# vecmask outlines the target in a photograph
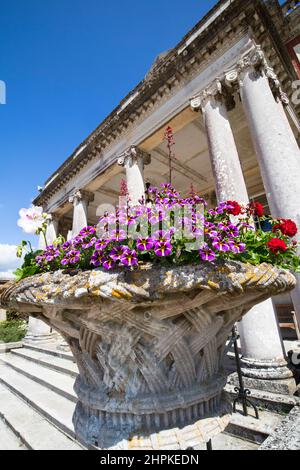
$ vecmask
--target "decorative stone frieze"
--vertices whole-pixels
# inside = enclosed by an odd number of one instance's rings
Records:
[[[223,394],[226,378],[222,366],[226,342],[232,327],[253,305],[273,295],[293,289],[295,277],[290,273],[267,264],[253,266],[235,262],[220,262],[216,264],[202,263],[195,265],[173,267],[146,265],[135,271],[106,272],[100,269],[69,276],[60,272],[42,274],[0,289],[0,305],[43,318],[64,335],[73,353],[79,369],[79,374],[75,385],[78,401],[73,419],[76,435],[85,442],[103,449],[176,449],[196,448],[224,430],[232,410]]]

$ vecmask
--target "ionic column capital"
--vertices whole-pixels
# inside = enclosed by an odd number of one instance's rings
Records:
[[[74,194],[69,197],[69,202],[74,205],[76,205],[80,202],[83,201],[87,203],[92,202],[94,199],[94,194],[91,192],[84,190],[81,189],[76,191],[75,190]]]
[[[233,67],[225,71],[208,86],[199,93],[191,98],[190,103],[192,110],[196,111],[203,110],[208,101],[215,100],[224,102],[228,110],[232,109],[234,105],[233,93],[242,90],[245,74],[251,70],[259,74],[263,73],[268,78],[271,89],[276,99],[281,101],[285,105],[289,104],[289,100],[287,94],[283,92],[280,82],[273,68],[269,66],[268,62],[261,46],[258,45],[254,47],[240,58]]]
[[[261,46],[257,45],[257,46],[247,53],[238,61],[235,72],[236,76],[236,80],[238,81],[241,88],[243,87],[243,80],[245,72],[247,72],[252,69],[259,73],[263,73],[268,78],[270,85],[272,91],[276,99],[281,101],[285,105],[289,105],[289,100],[287,94],[283,92],[280,82],[277,75],[272,67],[270,67]]]
[[[48,227],[51,223],[59,223],[60,218],[59,217],[57,214],[56,214],[51,213],[47,214],[46,221]]]
[[[127,149],[120,155],[118,157],[118,165],[123,166],[131,166],[136,163],[140,161],[145,165],[146,165],[150,164],[151,160],[151,155],[137,147],[138,146],[132,146]]]
[[[222,85],[221,80],[217,79],[215,79],[212,83],[199,93],[191,98],[190,103],[192,110],[195,111],[203,110],[208,101],[212,100],[213,99],[221,99],[223,89]]]

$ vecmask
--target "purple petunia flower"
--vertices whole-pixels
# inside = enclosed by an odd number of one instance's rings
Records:
[[[96,241],[95,246],[95,250],[98,251],[102,251],[106,248],[109,243],[109,240],[104,239],[100,239]]]
[[[82,237],[78,235],[79,236],[77,236],[71,240],[72,246],[74,248],[80,247],[82,245],[83,241],[83,237]]]
[[[236,254],[244,252],[246,248],[246,244],[245,243],[237,242],[233,240],[231,240],[228,242],[229,248],[230,246],[230,251],[231,251]]]
[[[218,237],[218,233],[213,224],[206,225],[208,224],[205,221],[204,226],[204,235],[210,238],[211,239],[216,239]]]
[[[115,247],[110,251],[109,256],[112,260],[117,261],[121,260],[122,256],[123,256],[130,251],[129,247],[125,245],[121,245]]]
[[[47,262],[51,262],[55,259],[60,256],[60,250],[52,245],[53,246],[50,246],[46,247],[44,254],[45,258]]]
[[[82,248],[85,249],[87,249],[92,248],[95,244],[97,240],[96,237],[94,237],[89,241],[87,241],[82,244]]]
[[[223,252],[227,252],[231,250],[230,249],[228,242],[226,242],[217,238],[212,242],[213,249],[214,248],[219,251]]]
[[[156,255],[157,256],[162,257],[170,255],[172,252],[172,246],[170,242],[168,241],[159,241],[155,243],[154,251]]]
[[[70,240],[65,242],[61,245],[61,248],[64,250],[62,251],[66,251],[69,250],[72,246],[72,242]]]
[[[151,209],[146,206],[142,205],[138,206],[135,206],[134,209],[134,215],[136,218],[139,217],[143,216],[148,214],[150,210]]]
[[[37,264],[41,267],[45,264],[46,260],[45,256],[43,253],[42,255],[38,255],[35,259]]]
[[[115,262],[111,259],[104,258],[102,261],[103,268],[105,268],[107,270],[111,270],[115,268],[116,266]]]
[[[134,266],[138,265],[138,261],[137,254],[135,250],[129,250],[125,252],[120,259],[120,261],[123,265],[128,266]]]
[[[112,230],[109,234],[109,238],[113,241],[121,241],[126,240],[127,236],[125,231],[122,229],[118,230]]]
[[[154,240],[151,238],[141,238],[137,240],[136,245],[137,249],[141,251],[147,251],[151,250],[154,246]]]
[[[80,232],[79,235],[84,238],[95,235],[96,231],[96,228],[93,226],[86,226],[88,227],[84,227]]]
[[[200,256],[203,261],[207,261],[211,262],[215,260],[216,256],[215,252],[213,250],[212,251],[206,242],[199,251]]]
[[[246,222],[242,222],[240,225],[245,228],[252,230],[255,230],[255,227]]]
[[[163,230],[157,230],[153,235],[154,240],[161,242],[170,241],[171,236],[171,232],[169,230],[168,232]]]
[[[61,263],[63,265],[73,265],[79,262],[80,258],[80,251],[75,250],[71,250],[73,251],[68,252],[62,260]]]
[[[105,261],[106,258],[104,256],[102,252],[95,251],[92,257],[91,258],[90,264],[91,264],[96,267],[98,267],[102,265],[103,261]]]
[[[162,221],[165,217],[165,211],[160,208],[152,209],[150,213],[149,214],[149,221],[151,225],[155,225]]]
[[[226,227],[226,231],[228,235],[228,236],[233,237],[238,237],[239,233],[239,230],[237,226],[233,224],[229,224],[227,228]]]

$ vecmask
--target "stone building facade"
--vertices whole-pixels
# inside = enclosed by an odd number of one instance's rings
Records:
[[[137,200],[144,191],[145,181],[158,185],[168,179],[168,161],[163,133],[167,125],[172,126],[176,140],[176,158],[172,160],[173,183],[179,191],[188,192],[191,184],[213,205],[218,200],[236,199],[243,202],[254,200],[261,201],[274,216],[295,219],[300,227],[300,164],[299,139],[300,91],[299,33],[300,1],[288,1],[282,7],[277,0],[221,0],[173,49],[159,56],[146,76],[124,99],[119,105],[85,140],[49,179],[34,202],[50,214],[47,237],[50,243],[59,234],[69,237],[88,224],[94,224],[108,205],[114,205],[118,202],[120,181],[126,175],[132,200]],[[291,372],[287,367],[276,315],[276,305],[286,305],[290,310],[295,310],[297,320],[300,325],[300,283],[290,297],[267,301],[254,308],[240,324],[243,354],[244,374],[251,379],[266,380],[281,379],[284,387],[290,390]]]

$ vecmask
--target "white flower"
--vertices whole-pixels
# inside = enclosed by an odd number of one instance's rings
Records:
[[[20,218],[18,221],[18,226],[22,228],[25,233],[30,234],[36,234],[37,230],[41,229],[46,219],[46,217],[41,207],[33,206],[28,209],[23,208],[19,212]]]

